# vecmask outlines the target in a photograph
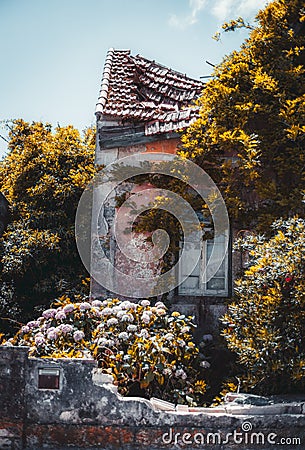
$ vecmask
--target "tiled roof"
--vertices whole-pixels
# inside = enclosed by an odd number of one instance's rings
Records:
[[[100,113],[121,119],[140,121],[145,123],[145,131],[147,135],[177,130],[187,127],[198,117],[198,108],[189,106],[201,94],[204,84],[200,81],[190,78],[183,74],[165,67],[153,61],[148,60],[139,55],[133,57],[128,50],[118,50],[110,49],[107,54],[99,97],[95,113]]]

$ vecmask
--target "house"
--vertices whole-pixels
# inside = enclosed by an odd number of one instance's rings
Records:
[[[133,56],[129,50],[118,50],[110,49],[107,54],[96,111],[97,127],[96,164],[104,166],[122,161],[122,158],[132,155],[150,155],[156,152],[166,155],[174,155],[180,143],[181,132],[194,122],[198,116],[198,108],[194,101],[200,96],[204,88],[203,83],[139,55]],[[187,265],[194,260],[192,249],[188,249],[188,256],[184,265],[177,276],[184,280],[168,296],[173,309],[179,303],[179,311],[195,316],[200,329],[210,333],[218,323],[218,317],[225,312],[224,300],[231,295],[232,275],[232,259],[227,250],[219,269],[207,283],[203,276],[214,245],[216,254],[223,250],[224,242],[221,238],[216,241],[203,240],[200,259],[187,278],[183,277],[184,269],[187,273]],[[114,220],[117,210],[116,198],[123,195],[125,190],[132,189],[125,183],[117,183],[115,194],[109,196],[103,205],[100,221],[104,223],[109,238],[104,246],[104,256],[113,261],[114,268],[124,268],[136,277],[145,262],[133,265],[122,257],[118,243],[114,235]],[[111,289],[106,289],[98,280],[98,275],[105,270],[96,261],[100,258],[93,255],[91,292],[93,296],[106,295],[112,296]],[[158,266],[149,266],[146,262],[145,271],[158,272]],[[96,253],[97,245],[97,236],[93,236],[92,255]],[[114,272],[107,275],[108,279],[115,279]],[[99,192],[96,188],[95,201],[99,198]],[[142,188],[149,189],[151,184]],[[123,283],[128,287],[128,280]],[[130,191],[135,193],[135,187]]]

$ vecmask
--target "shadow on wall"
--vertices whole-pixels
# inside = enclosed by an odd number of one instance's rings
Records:
[[[3,234],[9,221],[9,204],[7,200],[4,195],[0,192],[0,237]]]

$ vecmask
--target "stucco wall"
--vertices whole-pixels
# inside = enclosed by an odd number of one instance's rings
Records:
[[[280,439],[298,438],[302,442],[289,448],[305,449],[305,408],[302,402],[261,407],[228,405],[217,409],[176,407],[169,405],[172,410],[164,411],[156,408],[156,402],[135,398],[124,398],[116,394],[116,388],[106,376],[99,374],[96,369],[96,364],[93,360],[47,359],[27,358],[27,348],[1,346],[0,351],[0,448],[36,450],[44,448],[51,449],[83,448],[118,449],[134,450],[139,449],[153,450],[186,448],[191,450],[197,448],[226,449],[270,448],[287,447],[279,446]],[[60,373],[59,389],[38,389],[38,370],[43,368],[58,368]],[[253,437],[255,443],[257,438],[264,439],[264,446],[245,444],[246,439],[250,442],[252,432],[261,434]]]

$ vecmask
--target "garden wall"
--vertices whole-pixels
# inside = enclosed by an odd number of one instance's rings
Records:
[[[300,402],[262,406],[246,406],[230,404],[217,408],[190,408],[183,406],[178,407],[152,399],[124,398],[118,395],[110,377],[99,373],[95,361],[79,359],[48,359],[28,358],[28,348],[0,346],[0,449],[65,449],[69,448],[120,449],[128,450],[143,449],[153,450],[186,448],[191,450],[197,448],[225,449],[276,448],[305,449],[305,402]]]

